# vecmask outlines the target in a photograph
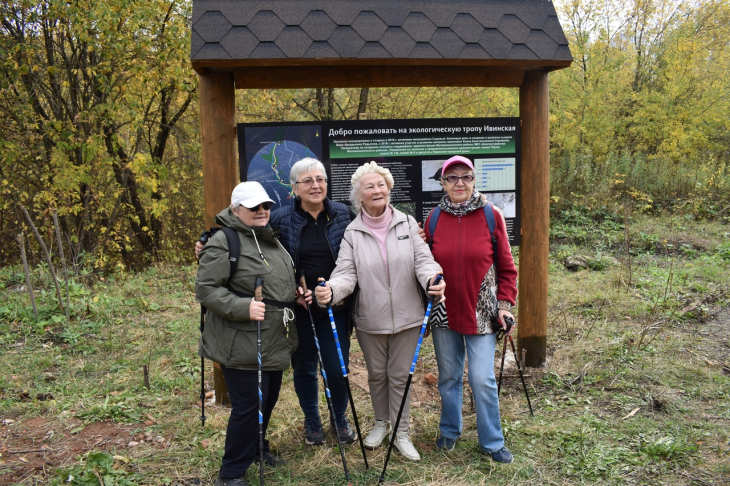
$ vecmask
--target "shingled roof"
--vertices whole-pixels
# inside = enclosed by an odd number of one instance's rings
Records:
[[[453,64],[458,60],[472,65],[513,66],[524,64],[536,69],[557,69],[568,66],[572,60],[567,40],[560,25],[552,2],[540,0],[360,0],[193,0],[191,58],[194,68],[200,72],[250,66],[287,66],[322,65],[323,60],[331,61],[338,60],[345,64],[396,65],[406,60],[411,64]]]

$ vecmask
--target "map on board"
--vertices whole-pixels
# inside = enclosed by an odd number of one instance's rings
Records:
[[[289,204],[294,200],[289,176],[292,165],[301,159],[307,157],[321,159],[321,150],[316,144],[321,147],[320,135],[321,131],[318,127],[306,126],[290,126],[288,127],[263,127],[246,134],[246,145],[245,150],[248,161],[247,180],[259,182],[276,203],[275,208]]]

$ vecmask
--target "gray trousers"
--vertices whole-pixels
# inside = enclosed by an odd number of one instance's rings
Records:
[[[394,334],[370,334],[357,330],[356,335],[365,359],[368,373],[368,381],[375,419],[395,424],[416,348],[421,325],[398,332]],[[406,401],[398,428],[399,432],[409,430],[409,422],[410,392]]]

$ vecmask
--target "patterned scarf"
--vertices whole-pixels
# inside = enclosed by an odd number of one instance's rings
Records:
[[[474,189],[470,198],[466,201],[459,203],[452,203],[448,194],[444,195],[439,204],[441,210],[458,217],[462,216],[481,208],[485,205],[485,198],[475,189]]]

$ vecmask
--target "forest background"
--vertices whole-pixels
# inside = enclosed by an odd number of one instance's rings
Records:
[[[180,262],[192,260],[191,246],[203,225],[202,176],[197,76],[189,64],[191,0],[80,0],[3,1],[0,12],[0,265],[19,264],[21,255],[15,236],[28,230],[20,208],[26,207],[48,244],[56,247],[52,213],[57,210],[65,253],[76,270],[140,269],[154,262]],[[555,4],[575,60],[571,67],[550,74],[551,209],[553,220],[600,211],[623,215],[635,212],[684,214],[688,219],[730,220],[730,2],[726,0],[687,1],[671,0],[600,1],[564,0]],[[371,119],[518,116],[518,90],[473,88],[366,88],[358,89],[237,90],[237,122],[355,119],[362,112]],[[43,260],[34,240],[29,248],[31,263]]]

